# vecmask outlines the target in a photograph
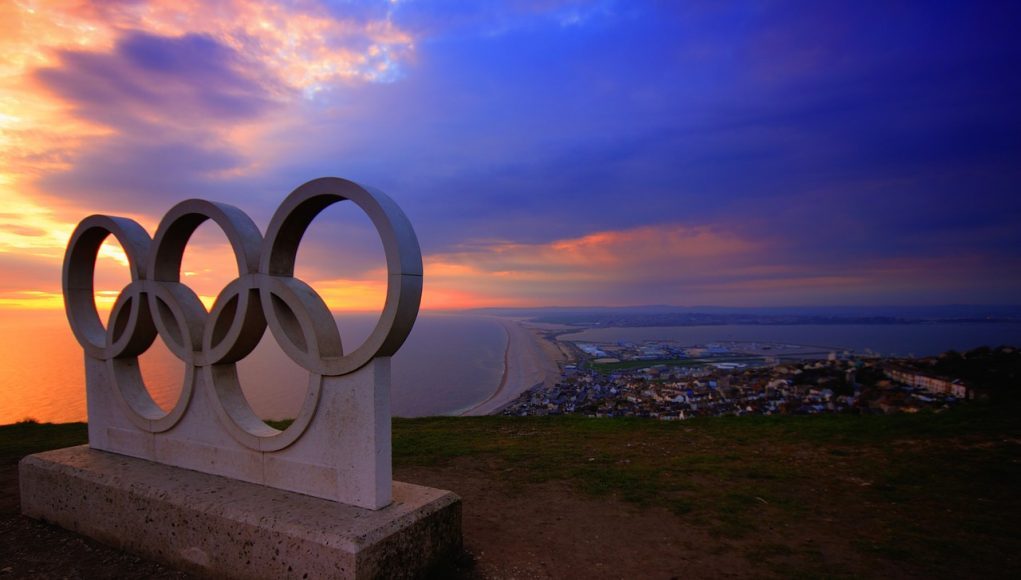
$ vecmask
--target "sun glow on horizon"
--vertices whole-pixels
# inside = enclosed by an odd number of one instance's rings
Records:
[[[663,4],[568,0],[490,3],[296,0],[7,0],[0,5],[0,311],[61,309],[60,270],[67,242],[80,218],[95,213],[133,218],[152,235],[165,211],[187,197],[235,204],[264,228],[283,194],[303,180],[332,174],[379,187],[397,199],[420,235],[425,266],[422,310],[516,307],[711,303],[725,306],[916,301],[1005,303],[1021,289],[1016,166],[1008,133],[1019,123],[1010,82],[1018,44],[998,9],[949,5],[878,12],[869,6],[731,7],[734,18]],[[334,312],[379,312],[385,299],[387,275],[370,253],[379,236],[368,226],[317,218],[321,235],[304,238],[298,272]],[[189,241],[182,277],[207,310],[238,270],[221,230],[214,241]],[[99,266],[124,274],[128,258],[114,242],[100,249]],[[96,307],[109,310],[120,287],[105,274],[96,276]],[[885,31],[912,29],[911,43]],[[837,96],[831,89],[845,85],[861,89]]]
[[[907,294],[930,282],[935,270],[930,263],[896,260],[872,264],[863,269],[836,268],[831,271],[795,267],[768,261],[775,248],[761,239],[758,244],[709,229],[667,226],[603,232],[540,244],[503,243],[473,244],[458,252],[424,255],[425,275],[421,310],[450,311],[494,307],[538,307],[554,305],[611,306],[635,304],[632,298],[646,284],[657,290],[668,283],[656,275],[672,265],[685,271],[670,273],[682,281],[687,294],[663,295],[648,299],[645,303],[713,303],[739,306],[750,305],[740,299],[750,294],[760,297],[763,305],[787,305],[789,293],[806,289],[868,298],[877,285],[902,288]],[[317,278],[310,269],[303,278],[320,296],[332,312],[381,313],[388,285],[383,269],[343,278]],[[228,246],[199,246],[188,252],[181,279],[194,290],[208,312],[219,290],[237,274]],[[54,309],[64,307],[56,288],[0,292],[0,309]],[[119,245],[108,239],[101,248],[96,272],[115,272],[124,277],[127,259]],[[97,274],[96,307],[109,310],[126,279],[111,283],[110,276]],[[973,257],[941,263],[942,269],[953,268],[962,280],[981,261]]]

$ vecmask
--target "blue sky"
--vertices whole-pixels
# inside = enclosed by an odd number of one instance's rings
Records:
[[[3,289],[10,305],[25,305],[24,292],[59,293],[45,273],[61,255],[60,234],[90,212],[114,212],[134,217],[152,230],[163,212],[182,198],[205,197],[239,205],[263,227],[284,194],[308,179],[333,174],[379,187],[398,200],[416,226],[426,259],[426,306],[697,304],[740,305],[1006,303],[1021,295],[1021,75],[1020,8],[1009,2],[587,2],[583,1],[409,2],[224,2],[211,9],[198,2],[37,3],[15,3],[7,9],[3,51],[11,56],[3,89],[7,138],[0,145],[8,175],[0,191],[18,211],[0,215],[0,268],[20,274]],[[377,288],[380,264],[364,220],[341,214],[309,244],[305,275],[326,288]],[[213,231],[198,246],[223,246]]]

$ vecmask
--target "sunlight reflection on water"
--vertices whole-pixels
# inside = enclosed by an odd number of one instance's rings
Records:
[[[502,375],[506,334],[497,322],[481,317],[423,313],[407,341],[393,360],[392,410],[395,416],[418,416],[453,413],[485,399],[496,388]],[[62,312],[19,313],[0,322],[0,402],[0,425],[28,418],[54,422],[86,420],[82,351],[70,331]],[[287,358],[268,331],[254,353],[238,364],[242,387],[255,411],[262,417],[274,419],[294,416],[307,389],[308,374]],[[140,361],[149,391],[161,406],[168,409],[177,401],[185,366],[158,340]],[[344,315],[340,321],[346,352],[354,349],[370,332],[376,318],[366,315]]]

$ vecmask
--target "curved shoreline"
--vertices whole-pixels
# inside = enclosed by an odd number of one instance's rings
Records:
[[[500,383],[491,395],[479,403],[459,413],[463,416],[470,415],[485,415],[495,413],[517,398],[522,393],[538,385],[559,377],[560,371],[556,362],[544,350],[539,337],[516,321],[495,317],[493,318],[503,326],[508,338],[504,355],[504,370]]]
[[[495,390],[485,399],[458,414],[462,416],[471,414],[477,409],[488,404],[503,392],[507,384],[509,375],[510,359],[510,347],[512,338],[508,329],[504,326],[506,341],[504,352],[503,371],[500,382]]]

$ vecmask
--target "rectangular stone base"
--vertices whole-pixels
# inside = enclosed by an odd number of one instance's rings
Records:
[[[190,572],[219,577],[258,578],[364,578],[417,576],[461,549],[461,501],[451,492],[398,482],[393,483],[393,504],[379,510],[369,510],[317,498],[78,446],[29,456],[19,463],[22,513],[94,538],[106,544],[150,558]]]

